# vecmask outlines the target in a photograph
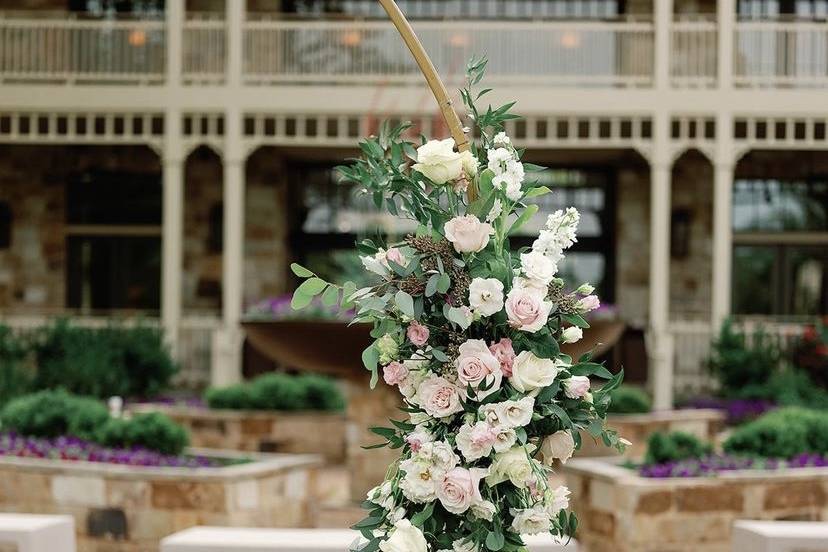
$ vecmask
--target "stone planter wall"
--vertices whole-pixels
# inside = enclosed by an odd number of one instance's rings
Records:
[[[715,478],[693,478],[651,479],[639,477],[634,471],[618,466],[612,460],[596,459],[575,459],[565,465],[564,475],[573,495],[572,506],[580,521],[577,538],[584,552],[731,552],[730,541],[732,524],[736,519],[789,520],[828,520],[828,468],[802,468],[780,471],[752,471],[730,472]]]
[[[314,513],[312,509],[317,467],[322,463],[316,455],[255,455],[256,461],[247,464],[215,468],[144,468],[98,463],[5,457],[0,457],[0,511],[48,514],[67,514],[75,516],[80,552],[141,552],[157,550],[160,539],[172,533],[197,525],[280,527],[312,527]],[[216,455],[214,451],[197,450],[192,452]]]
[[[726,415],[721,411],[713,409],[684,409],[641,414],[613,414],[608,417],[608,426],[618,431],[621,436],[631,441],[632,445],[627,449],[623,457],[641,459],[646,452],[648,438],[654,433],[680,431],[690,433],[708,442],[714,442],[717,434],[724,428]],[[617,452],[604,446],[602,442],[597,443],[585,431],[582,435],[582,446],[576,455],[580,457],[588,457],[616,455]]]
[[[159,411],[169,416],[188,430],[191,437],[191,445],[195,447],[218,448],[233,450],[301,454],[310,453],[322,455],[326,462],[336,464],[344,462],[346,449],[345,438],[345,415],[341,413],[315,412],[289,412],[218,410],[200,407],[170,406],[155,404],[142,404],[129,407],[132,412]]]

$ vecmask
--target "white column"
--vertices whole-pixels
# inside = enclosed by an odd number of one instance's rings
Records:
[[[731,137],[732,119],[729,114],[720,114],[717,118],[717,147],[714,162],[713,221],[711,320],[714,333],[731,311],[732,269],[732,197],[735,160],[734,149]]]
[[[227,85],[231,88],[239,88],[241,85],[241,80],[243,65],[243,26],[246,16],[246,2],[242,0],[225,0],[226,9],[225,20],[227,31]]]
[[[180,139],[180,130],[181,114],[176,110],[168,110],[166,114],[163,160],[162,244],[161,320],[167,339],[174,353],[177,353],[179,330],[182,308],[181,290],[182,286],[183,245],[183,217],[184,161],[183,150]]]
[[[734,0],[717,0],[718,42],[718,74],[718,86],[723,89],[732,89],[733,81],[734,49],[734,38],[736,30],[736,17],[735,4]]]
[[[245,158],[241,142],[241,111],[232,107],[225,112],[224,190],[223,213],[224,218],[222,288],[222,328],[214,335],[211,383],[216,386],[224,386],[241,380],[243,333],[240,324],[242,315],[243,301],[244,228],[245,192]]]
[[[182,72],[183,46],[183,26],[185,18],[185,0],[166,0],[165,9],[166,35],[166,47],[167,51],[166,68],[167,77],[166,81],[168,86],[175,86],[179,85]]]
[[[673,407],[673,349],[672,336],[669,332],[670,223],[671,211],[671,162],[668,150],[669,138],[669,116],[665,113],[658,113],[654,118],[655,151],[651,160],[650,251],[649,312],[649,325],[647,339],[649,366],[655,409],[665,410]]]
[[[664,90],[670,88],[671,39],[672,26],[673,20],[673,0],[654,0],[654,80],[655,88]]]

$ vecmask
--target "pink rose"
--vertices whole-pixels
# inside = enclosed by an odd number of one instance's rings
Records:
[[[409,370],[402,363],[394,361],[390,363],[383,368],[383,380],[389,385],[398,385],[404,381],[409,374]]]
[[[512,368],[515,356],[515,351],[514,351],[511,339],[503,338],[498,342],[489,346],[490,351],[500,363],[501,370],[504,376],[510,377],[512,373]]]
[[[408,327],[406,333],[408,338],[414,345],[419,347],[423,346],[427,343],[430,333],[427,327],[413,320]]]
[[[442,479],[437,482],[436,493],[437,498],[446,510],[455,514],[461,514],[465,512],[474,504],[482,502],[479,486],[481,479],[487,471],[479,468],[468,469],[460,467],[455,467],[444,475]]]
[[[592,311],[596,309],[600,306],[600,301],[596,295],[589,295],[584,297],[578,301],[576,307],[580,313],[586,313]]]
[[[476,216],[469,214],[468,215],[460,216],[454,218],[445,223],[444,228],[445,237],[452,243],[456,251],[463,253],[467,253],[478,252],[485,248],[489,241],[489,236],[493,232],[493,228],[490,224],[481,222]]]
[[[404,267],[407,263],[407,261],[399,248],[391,248],[387,250],[385,257],[388,261],[392,261],[397,264]]]
[[[449,416],[463,410],[460,400],[461,395],[461,391],[458,387],[442,377],[432,374],[420,384],[414,397],[414,401],[418,404],[431,416],[437,418],[441,418]]]
[[[532,333],[536,332],[545,326],[553,303],[545,301],[545,292],[532,288],[514,288],[509,292],[505,304],[505,308],[510,324],[520,330]]]
[[[590,381],[588,377],[584,376],[572,376],[562,382],[565,395],[571,399],[576,399],[583,398],[590,391]]]
[[[458,381],[464,390],[469,386],[476,390],[485,382],[490,388],[477,393],[477,399],[481,399],[500,389],[502,378],[502,373],[499,362],[491,352],[483,340],[468,340],[459,346],[459,355],[455,363],[458,373]]]

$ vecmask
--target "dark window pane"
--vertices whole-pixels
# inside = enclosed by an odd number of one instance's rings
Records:
[[[828,180],[790,181],[751,179],[736,181],[734,186],[733,207],[733,227],[736,232],[762,231],[767,232],[790,231],[804,231],[821,232],[828,231]]]
[[[775,276],[777,261],[777,251],[774,247],[752,246],[738,246],[734,248],[733,273],[733,309],[735,314],[773,314],[775,310],[775,300],[773,291],[776,287],[776,280]]]
[[[69,182],[67,186],[66,215],[68,224],[146,225],[157,225],[161,223],[162,186],[160,174],[135,174],[116,172],[95,171],[86,173]]]

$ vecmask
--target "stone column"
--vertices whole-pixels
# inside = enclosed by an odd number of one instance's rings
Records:
[[[717,149],[714,161],[713,237],[712,258],[712,293],[711,316],[712,329],[715,333],[731,310],[732,266],[732,197],[734,174],[734,153],[729,133],[732,126],[732,118],[727,114],[717,117]]]
[[[734,0],[717,0],[718,43],[717,46],[718,51],[717,60],[718,64],[717,83],[719,88],[725,90],[731,89],[733,85],[734,51],[734,37],[736,30],[736,13]]]
[[[226,11],[225,12],[225,18],[227,33],[227,86],[230,88],[238,88],[241,86],[243,66],[243,25],[246,15],[246,2],[239,0],[225,0]]]
[[[654,82],[655,88],[664,90],[670,88],[671,41],[671,37],[673,18],[673,0],[655,0],[654,4]]]
[[[184,184],[183,157],[175,139],[177,136],[168,131],[169,140],[163,155],[163,195],[162,218],[162,265],[161,310],[162,325],[167,340],[175,355],[177,352],[182,306],[181,290],[182,286],[183,245],[183,188]],[[168,113],[168,120],[181,119],[177,111]]]
[[[649,370],[654,396],[654,408],[659,410],[672,409],[673,393],[673,356],[672,337],[669,331],[669,262],[671,202],[671,162],[667,151],[669,119],[666,114],[658,114],[655,118],[655,138],[657,145],[651,164],[651,195],[650,214],[651,218],[649,300],[649,325],[647,339]]]

